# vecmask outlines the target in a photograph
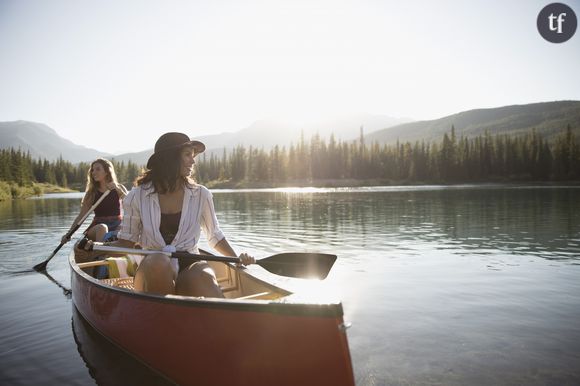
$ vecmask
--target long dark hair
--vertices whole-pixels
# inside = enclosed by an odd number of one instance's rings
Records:
[[[194,185],[195,181],[189,176],[181,176],[181,152],[183,148],[172,151],[165,151],[159,154],[151,168],[146,170],[143,174],[136,179],[135,185],[138,186],[151,182],[152,184],[153,191],[160,194],[163,194],[174,191],[179,186],[177,182],[181,182],[184,186],[190,187]]]

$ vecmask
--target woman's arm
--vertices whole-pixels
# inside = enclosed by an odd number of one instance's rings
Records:
[[[237,255],[225,237],[219,241],[214,247],[214,249],[222,255],[227,256],[237,257]]]
[[[107,189],[111,190],[115,189],[117,192],[120,199],[122,199],[126,196],[128,192],[124,185],[118,183],[116,184],[113,182],[111,182],[107,184]]]
[[[237,255],[228,242],[220,228],[215,212],[212,195],[208,190],[201,190],[202,198],[199,199],[205,200],[202,203],[202,212],[200,225],[208,240],[208,244],[214,249],[221,254],[227,256],[237,257]]]
[[[64,244],[70,241],[70,237],[68,238],[66,237],[68,233],[72,230],[88,211],[90,210],[91,204],[89,198],[88,200],[85,193],[85,196],[82,201],[81,204],[81,208],[80,212],[73,222],[66,234],[62,236],[61,241]]]
[[[224,256],[239,257],[243,265],[247,265],[255,263],[255,259],[251,256],[246,253],[242,253],[238,256],[237,255],[225,237],[219,241],[214,247],[214,249]]]
[[[134,248],[136,244],[129,240],[119,239],[112,242],[95,242],[91,240],[87,241],[83,249],[79,248],[78,244],[81,240],[75,244],[75,257],[77,262],[85,262],[94,260],[98,256],[104,253],[101,251],[91,251],[93,245],[104,245],[113,247],[126,248]],[[109,256],[123,256],[127,253],[121,253],[105,252]]]
[[[219,224],[216,216],[211,193],[208,190],[205,199],[205,205],[203,205],[201,220],[201,227],[204,231],[207,237],[209,245],[221,254],[226,256],[239,257],[242,264],[246,265],[255,263],[255,259],[251,256],[245,253],[242,253],[238,256],[233,249],[223,234],[219,227]]]

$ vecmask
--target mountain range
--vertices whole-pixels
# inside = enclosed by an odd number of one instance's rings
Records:
[[[69,140],[58,135],[56,131],[45,124],[20,120],[22,121],[0,122],[0,148],[8,148],[21,149],[24,151],[30,151],[31,157],[52,160],[56,160],[62,155],[63,159],[74,163],[91,160],[100,157],[111,158],[112,154],[75,144]]]
[[[550,140],[565,129],[569,124],[578,137],[580,134],[580,101],[558,101],[506,106],[497,108],[477,109],[462,112],[434,120],[411,122],[376,131],[365,136],[367,143],[377,142],[381,143],[412,142],[423,140],[428,142],[441,140],[445,133],[449,133],[453,125],[458,136],[475,137],[486,133],[494,134],[504,134],[517,135],[534,129],[546,139]]]
[[[262,120],[238,131],[206,136],[195,136],[195,133],[186,133],[205,143],[209,154],[214,153],[221,154],[224,148],[230,149],[238,145],[269,148],[275,145],[287,146],[298,143],[302,134],[307,141],[316,133],[327,140],[332,133],[337,140],[348,141],[357,139],[360,134],[360,128],[364,127],[365,143],[379,142],[384,143],[427,141],[439,141],[454,125],[457,136],[473,137],[484,133],[497,134],[503,133],[515,135],[535,129],[547,139],[551,139],[569,125],[580,138],[580,101],[555,101],[466,111],[433,120],[409,122],[409,119],[399,119],[381,115],[361,114],[303,125],[299,125],[273,120]],[[113,158],[118,161],[132,161],[140,165],[145,164],[153,150],[115,155],[75,144],[68,140],[59,136],[56,131],[44,124],[26,121],[14,121],[12,122],[0,122],[0,148],[19,148],[30,152],[33,158],[43,158],[54,160],[61,156],[71,162],[89,161],[99,157]]]
[[[360,114],[340,117],[333,120],[315,122],[303,126],[275,120],[260,120],[247,127],[235,132],[225,132],[220,134],[201,136],[197,136],[193,133],[184,132],[205,143],[207,148],[206,154],[218,153],[222,154],[224,148],[229,149],[239,145],[269,148],[277,144],[282,145],[287,145],[298,142],[302,133],[307,140],[315,133],[319,133],[323,137],[330,137],[332,132],[337,139],[348,140],[356,138],[359,134],[360,126],[376,130],[410,121],[407,119],[399,119],[381,115]],[[45,124],[27,121],[14,121],[10,122],[0,122],[0,148],[13,148],[31,152],[31,157],[52,160],[56,160],[61,156],[66,160],[75,163],[82,161],[90,161],[98,157],[113,158],[118,161],[126,161],[130,160],[140,165],[144,164],[153,152],[152,148],[144,151],[120,154],[114,154],[77,145],[58,135],[56,131]]]
[[[203,136],[197,136],[193,133],[188,133],[204,143],[207,149],[205,154],[209,155],[213,153],[222,154],[224,148],[231,149],[239,145],[269,149],[276,145],[288,146],[292,143],[297,144],[302,134],[307,141],[317,132],[322,138],[329,138],[332,133],[337,140],[352,140],[358,137],[361,125],[370,130],[377,130],[403,123],[410,120],[389,117],[384,115],[358,114],[340,117],[332,120],[314,122],[304,125],[294,124],[273,119],[257,121],[247,127],[235,132],[226,132],[219,134]],[[150,149],[142,152],[117,155],[115,159],[119,161],[131,160],[139,164],[145,164],[148,158],[154,150]]]

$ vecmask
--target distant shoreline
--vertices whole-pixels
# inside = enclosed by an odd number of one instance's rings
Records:
[[[47,183],[33,183],[30,185],[19,186],[17,183],[13,182],[0,181],[0,202],[17,199],[27,199],[27,198],[40,196],[44,194],[55,193],[66,193],[79,192],[76,190],[70,189]]]
[[[61,187],[57,185],[55,185],[44,183],[38,183],[34,185],[39,185],[41,186],[43,190],[43,194],[56,193],[68,193],[79,192],[79,190],[75,189]]]
[[[479,186],[497,185],[530,186],[580,186],[580,181],[543,181],[513,180],[508,181],[502,180],[479,181],[475,182],[467,181],[448,183],[437,181],[422,182],[420,183],[414,182],[385,180],[326,179],[322,180],[296,180],[277,183],[273,182],[223,181],[212,181],[200,184],[210,189],[230,189],[234,190],[251,189],[303,188],[353,188],[368,187],[391,186],[426,186],[430,185],[447,186],[458,186],[462,185]],[[46,194],[69,193],[84,193],[75,189],[65,188],[55,185],[44,183],[35,183],[31,186],[19,187],[15,184],[0,187],[4,195],[0,195],[0,202],[3,201],[17,199],[26,199],[32,197],[36,197]],[[133,184],[124,184],[130,190]]]
[[[260,189],[283,188],[303,188],[307,187],[322,188],[336,188],[390,186],[415,186],[436,185],[449,186],[470,184],[468,185],[488,185],[492,184],[513,185],[565,186],[576,186],[580,185],[580,181],[540,181],[518,180],[501,180],[479,181],[475,182],[471,181],[460,181],[452,183],[439,181],[420,182],[397,181],[377,179],[362,180],[350,179],[325,179],[321,180],[299,180],[287,181],[278,183],[274,182],[222,181],[211,181],[201,184],[210,189]]]

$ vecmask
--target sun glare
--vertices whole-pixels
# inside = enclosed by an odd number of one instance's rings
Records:
[[[293,300],[308,303],[331,303],[340,301],[341,297],[341,288],[337,282],[328,280],[306,279],[294,279],[287,285],[293,292]]]

